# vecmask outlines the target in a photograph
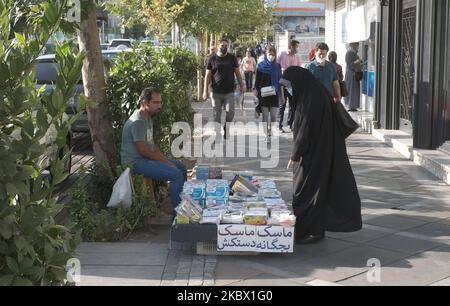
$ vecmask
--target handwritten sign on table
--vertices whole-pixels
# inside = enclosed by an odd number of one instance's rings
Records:
[[[293,253],[294,235],[294,229],[277,226],[260,226],[238,225],[220,225],[218,228],[218,251],[239,252],[281,253]]]

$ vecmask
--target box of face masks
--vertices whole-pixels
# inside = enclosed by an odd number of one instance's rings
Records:
[[[227,180],[208,180],[206,184],[206,197],[224,198],[228,199],[229,198],[230,188]]]
[[[206,199],[206,185],[204,182],[200,181],[189,181],[184,184],[183,190],[183,194],[184,193],[190,196],[191,196],[192,199],[196,201],[202,201]]]

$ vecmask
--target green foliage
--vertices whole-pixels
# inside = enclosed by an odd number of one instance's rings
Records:
[[[60,69],[57,81],[50,95],[43,96],[44,88],[37,89],[34,78],[35,61],[44,45],[52,34],[64,24],[62,17],[67,10],[66,1],[22,1],[0,0],[0,175],[0,285],[67,285],[65,266],[67,261],[74,256],[74,252],[79,240],[79,235],[68,228],[57,224],[54,219],[63,207],[53,195],[56,185],[66,179],[68,175],[63,168],[68,155],[60,159],[59,152],[63,147],[70,126],[77,117],[68,118],[65,114],[67,102],[73,97],[74,89],[79,79],[84,54],[73,54],[70,44],[64,44],[58,48],[57,58],[60,64]],[[50,175],[44,175],[44,165],[50,171]]]
[[[258,36],[264,35],[268,25],[272,24],[273,16],[270,8],[265,6],[265,0],[250,1],[246,0],[188,0],[152,0],[148,1],[134,0],[128,1],[112,0],[107,2],[107,8],[123,18],[125,27],[130,27],[141,23],[147,27],[149,33],[156,34],[161,37],[170,30],[173,23],[177,23],[186,32],[196,36],[205,32],[221,34],[229,38],[234,39],[245,33],[251,32]]]
[[[110,112],[113,123],[117,147],[120,149],[122,129],[125,123],[131,115],[138,107],[139,96],[144,88],[152,86],[158,88],[162,91],[163,105],[163,112],[155,118],[154,127],[154,138],[155,142],[165,154],[170,155],[170,144],[178,135],[171,135],[172,125],[177,122],[188,122],[192,127],[194,112],[191,105],[195,78],[198,65],[198,59],[193,53],[187,50],[167,47],[157,51],[150,46],[133,52],[125,52],[121,54],[112,70],[107,83],[107,94]]]
[[[114,13],[122,17],[122,24],[127,27],[132,27],[138,24],[143,24],[146,26],[147,32],[149,34],[153,34],[159,39],[160,43],[164,43],[164,38],[171,30],[173,25],[177,18],[188,4],[188,0],[183,0],[175,2],[168,0],[146,0],[148,1],[134,0],[123,1],[117,0],[113,0],[106,3],[106,7]],[[145,22],[141,23],[143,19]]]
[[[134,230],[145,225],[149,218],[157,216],[160,210],[153,196],[144,185],[143,177],[139,176],[133,176],[133,185],[135,191],[133,195],[133,206],[129,209],[125,209],[121,207],[112,209],[106,208],[114,183],[114,179],[100,174],[96,167],[89,169],[88,173],[83,173],[76,187],[71,191],[72,199],[70,209],[71,219],[75,226],[82,232],[83,241],[114,241],[126,239],[132,234]],[[117,170],[119,176],[123,170],[120,166]],[[90,184],[85,184],[88,179]]]

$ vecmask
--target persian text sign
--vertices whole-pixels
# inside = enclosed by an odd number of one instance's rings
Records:
[[[256,226],[257,244],[257,252],[266,253],[293,253],[294,237],[294,228],[290,228],[277,226]]]
[[[218,228],[218,251],[239,252],[279,253],[293,253],[294,237],[294,228],[288,228],[277,226],[260,226],[238,225],[220,225]]]

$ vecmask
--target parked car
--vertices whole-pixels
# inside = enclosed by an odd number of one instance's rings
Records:
[[[44,95],[50,95],[54,87],[57,78],[58,70],[58,65],[55,54],[47,54],[49,55],[44,55],[37,58],[36,71],[36,88],[38,89],[45,85]],[[74,123],[71,127],[69,134],[67,137],[66,145],[62,152],[60,152],[60,157],[70,150],[72,142],[73,133],[90,133],[87,114],[85,111]],[[66,114],[70,116],[75,114],[80,103],[80,96],[84,91],[83,83],[80,74],[80,80],[75,89],[74,97],[67,103]],[[120,52],[125,52],[121,50],[107,50],[102,52],[103,59],[113,64]],[[42,168],[40,169],[44,169],[47,161],[44,157],[41,162]],[[66,169],[69,170],[71,166],[71,162],[69,159]],[[109,71],[109,69],[105,69],[105,71]],[[52,137],[52,135],[48,135],[48,137]]]
[[[132,48],[132,41],[129,39],[113,39],[111,42],[109,47],[108,50],[113,50],[119,48],[119,49],[128,48]]]

